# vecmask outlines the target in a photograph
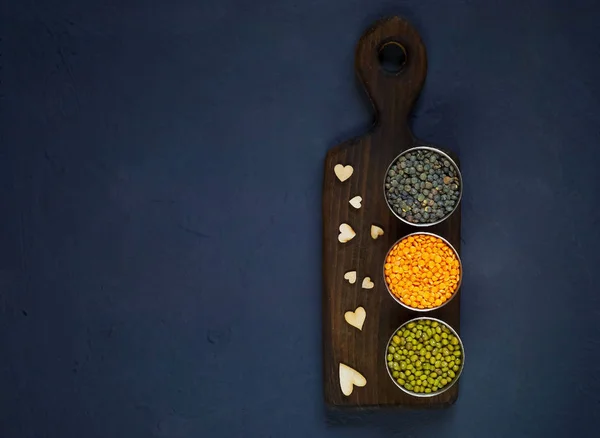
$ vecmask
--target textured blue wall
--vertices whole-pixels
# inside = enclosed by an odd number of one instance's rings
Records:
[[[266,0],[262,1],[0,0],[0,434],[1,438],[192,437],[533,437],[598,436],[592,414],[600,409],[598,366],[600,360],[599,225],[600,5],[593,1],[525,0],[490,1]],[[369,414],[334,418],[325,415],[322,398],[320,326],[320,204],[323,161],[327,148],[368,128],[372,116],[353,74],[353,50],[358,37],[373,20],[395,12],[410,17],[428,47],[429,75],[412,124],[417,135],[460,152],[464,177],[462,335],[469,353],[458,403],[448,411]]]

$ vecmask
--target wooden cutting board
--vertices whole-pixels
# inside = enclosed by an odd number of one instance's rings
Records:
[[[418,230],[433,232],[445,238],[460,252],[461,205],[449,218],[434,227],[418,228],[407,225],[396,218],[388,208],[384,198],[383,183],[386,170],[391,161],[404,150],[417,145],[429,144],[415,139],[408,125],[408,115],[420,92],[426,76],[427,64],[425,48],[417,31],[403,18],[391,17],[377,22],[361,36],[356,49],[355,69],[371,100],[377,115],[376,121],[371,131],[359,138],[347,141],[330,150],[325,160],[323,195],[323,336],[324,392],[326,404],[331,407],[378,407],[389,406],[420,407],[445,407],[454,403],[458,395],[458,383],[441,395],[429,398],[420,398],[407,395],[396,386],[387,373],[385,355],[386,344],[392,332],[407,320],[423,315],[406,309],[395,302],[386,290],[382,273],[384,256],[394,242],[405,235]],[[355,387],[351,395],[345,396],[341,391],[339,379],[339,362],[356,369],[367,379],[365,387]],[[389,44],[402,47],[407,58],[399,73],[390,73],[383,68],[379,60],[382,47],[390,48]],[[449,323],[458,333],[460,320],[460,289],[448,305],[426,314]],[[353,311],[360,305],[366,310],[366,317],[362,331],[350,326],[344,319],[344,312]],[[347,243],[338,242],[339,228],[342,223],[350,225],[357,234]],[[353,166],[353,174],[343,182],[334,174],[334,167],[339,164]],[[375,239],[370,236],[371,224],[384,229],[384,234]],[[353,285],[343,278],[347,271],[357,271],[357,280]],[[348,203],[355,196],[363,197],[361,208],[357,209]],[[362,289],[362,280],[369,276],[374,284],[373,289]],[[458,158],[451,152],[433,144],[449,154],[458,165]]]

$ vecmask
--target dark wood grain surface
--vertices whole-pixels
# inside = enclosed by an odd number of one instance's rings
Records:
[[[323,335],[324,393],[327,406],[369,407],[392,406],[419,407],[444,407],[454,403],[458,395],[458,383],[440,396],[428,398],[412,397],[401,391],[387,375],[384,351],[391,334],[400,324],[419,315],[402,307],[391,298],[385,287],[382,272],[382,265],[386,252],[397,239],[418,229],[402,223],[388,210],[383,193],[383,178],[388,165],[402,151],[416,145],[429,143],[415,139],[406,120],[426,78],[427,63],[425,48],[416,30],[404,18],[392,17],[377,22],[361,36],[356,51],[355,69],[371,100],[377,115],[376,121],[371,131],[362,137],[348,141],[330,150],[325,160],[323,195]],[[402,70],[396,74],[387,73],[381,68],[378,58],[380,48],[391,41],[398,42],[405,48],[406,61]],[[365,375],[368,383],[363,387],[355,387],[353,393],[346,398],[340,390],[338,370],[340,361]],[[446,238],[460,252],[461,206],[450,218],[438,225],[425,229]],[[426,315],[442,319],[459,331],[460,313],[460,290],[458,295],[445,307]],[[367,315],[361,332],[345,322],[344,313],[359,306],[365,307]],[[358,234],[346,244],[338,241],[339,225],[347,222]],[[333,169],[336,164],[351,165],[354,169],[352,176],[342,183],[336,176]],[[385,234],[374,241],[369,235],[372,223],[383,228]],[[362,196],[362,208],[356,210],[347,202],[356,195]],[[357,270],[357,281],[352,285],[343,278],[345,272]],[[367,276],[376,284],[372,290],[361,288],[362,279]],[[458,163],[456,155],[439,145],[434,145],[448,153]]]

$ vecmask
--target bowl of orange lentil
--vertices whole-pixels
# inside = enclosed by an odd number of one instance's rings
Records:
[[[456,250],[446,239],[429,232],[416,232],[403,237],[394,244],[386,255],[383,266],[383,272],[384,282],[391,297],[397,302],[408,309],[420,312],[427,312],[441,308],[451,301],[460,287],[462,279],[462,266],[460,258]]]

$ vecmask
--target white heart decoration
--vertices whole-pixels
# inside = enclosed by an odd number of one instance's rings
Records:
[[[383,229],[375,225],[372,225],[371,228],[371,236],[373,239],[377,239],[380,236],[384,234],[384,233]]]
[[[346,397],[352,394],[354,386],[363,387],[365,386],[367,382],[365,378],[362,374],[350,367],[340,362],[339,367],[339,373],[340,385],[342,392]]]
[[[349,178],[353,174],[353,170],[354,170],[352,166],[348,165],[345,166],[341,164],[337,164],[334,168],[334,172],[340,181],[343,182]]]
[[[366,311],[362,306],[357,308],[354,312],[350,311],[345,312],[344,317],[347,323],[352,326],[358,329],[358,330],[362,330],[363,325],[366,318]]]
[[[353,230],[351,226],[345,223],[342,223],[339,227],[340,234],[338,235],[338,239],[340,243],[345,243],[349,241],[355,237],[356,235],[355,231]]]
[[[349,271],[344,274],[344,279],[346,279],[350,284],[354,284],[355,283],[357,278],[357,274],[356,271]]]
[[[374,287],[374,283],[371,281],[370,277],[365,277],[362,282],[362,288],[367,289],[371,289]]]
[[[360,209],[361,207],[362,197],[360,196],[356,196],[349,200],[350,205],[357,209]]]

